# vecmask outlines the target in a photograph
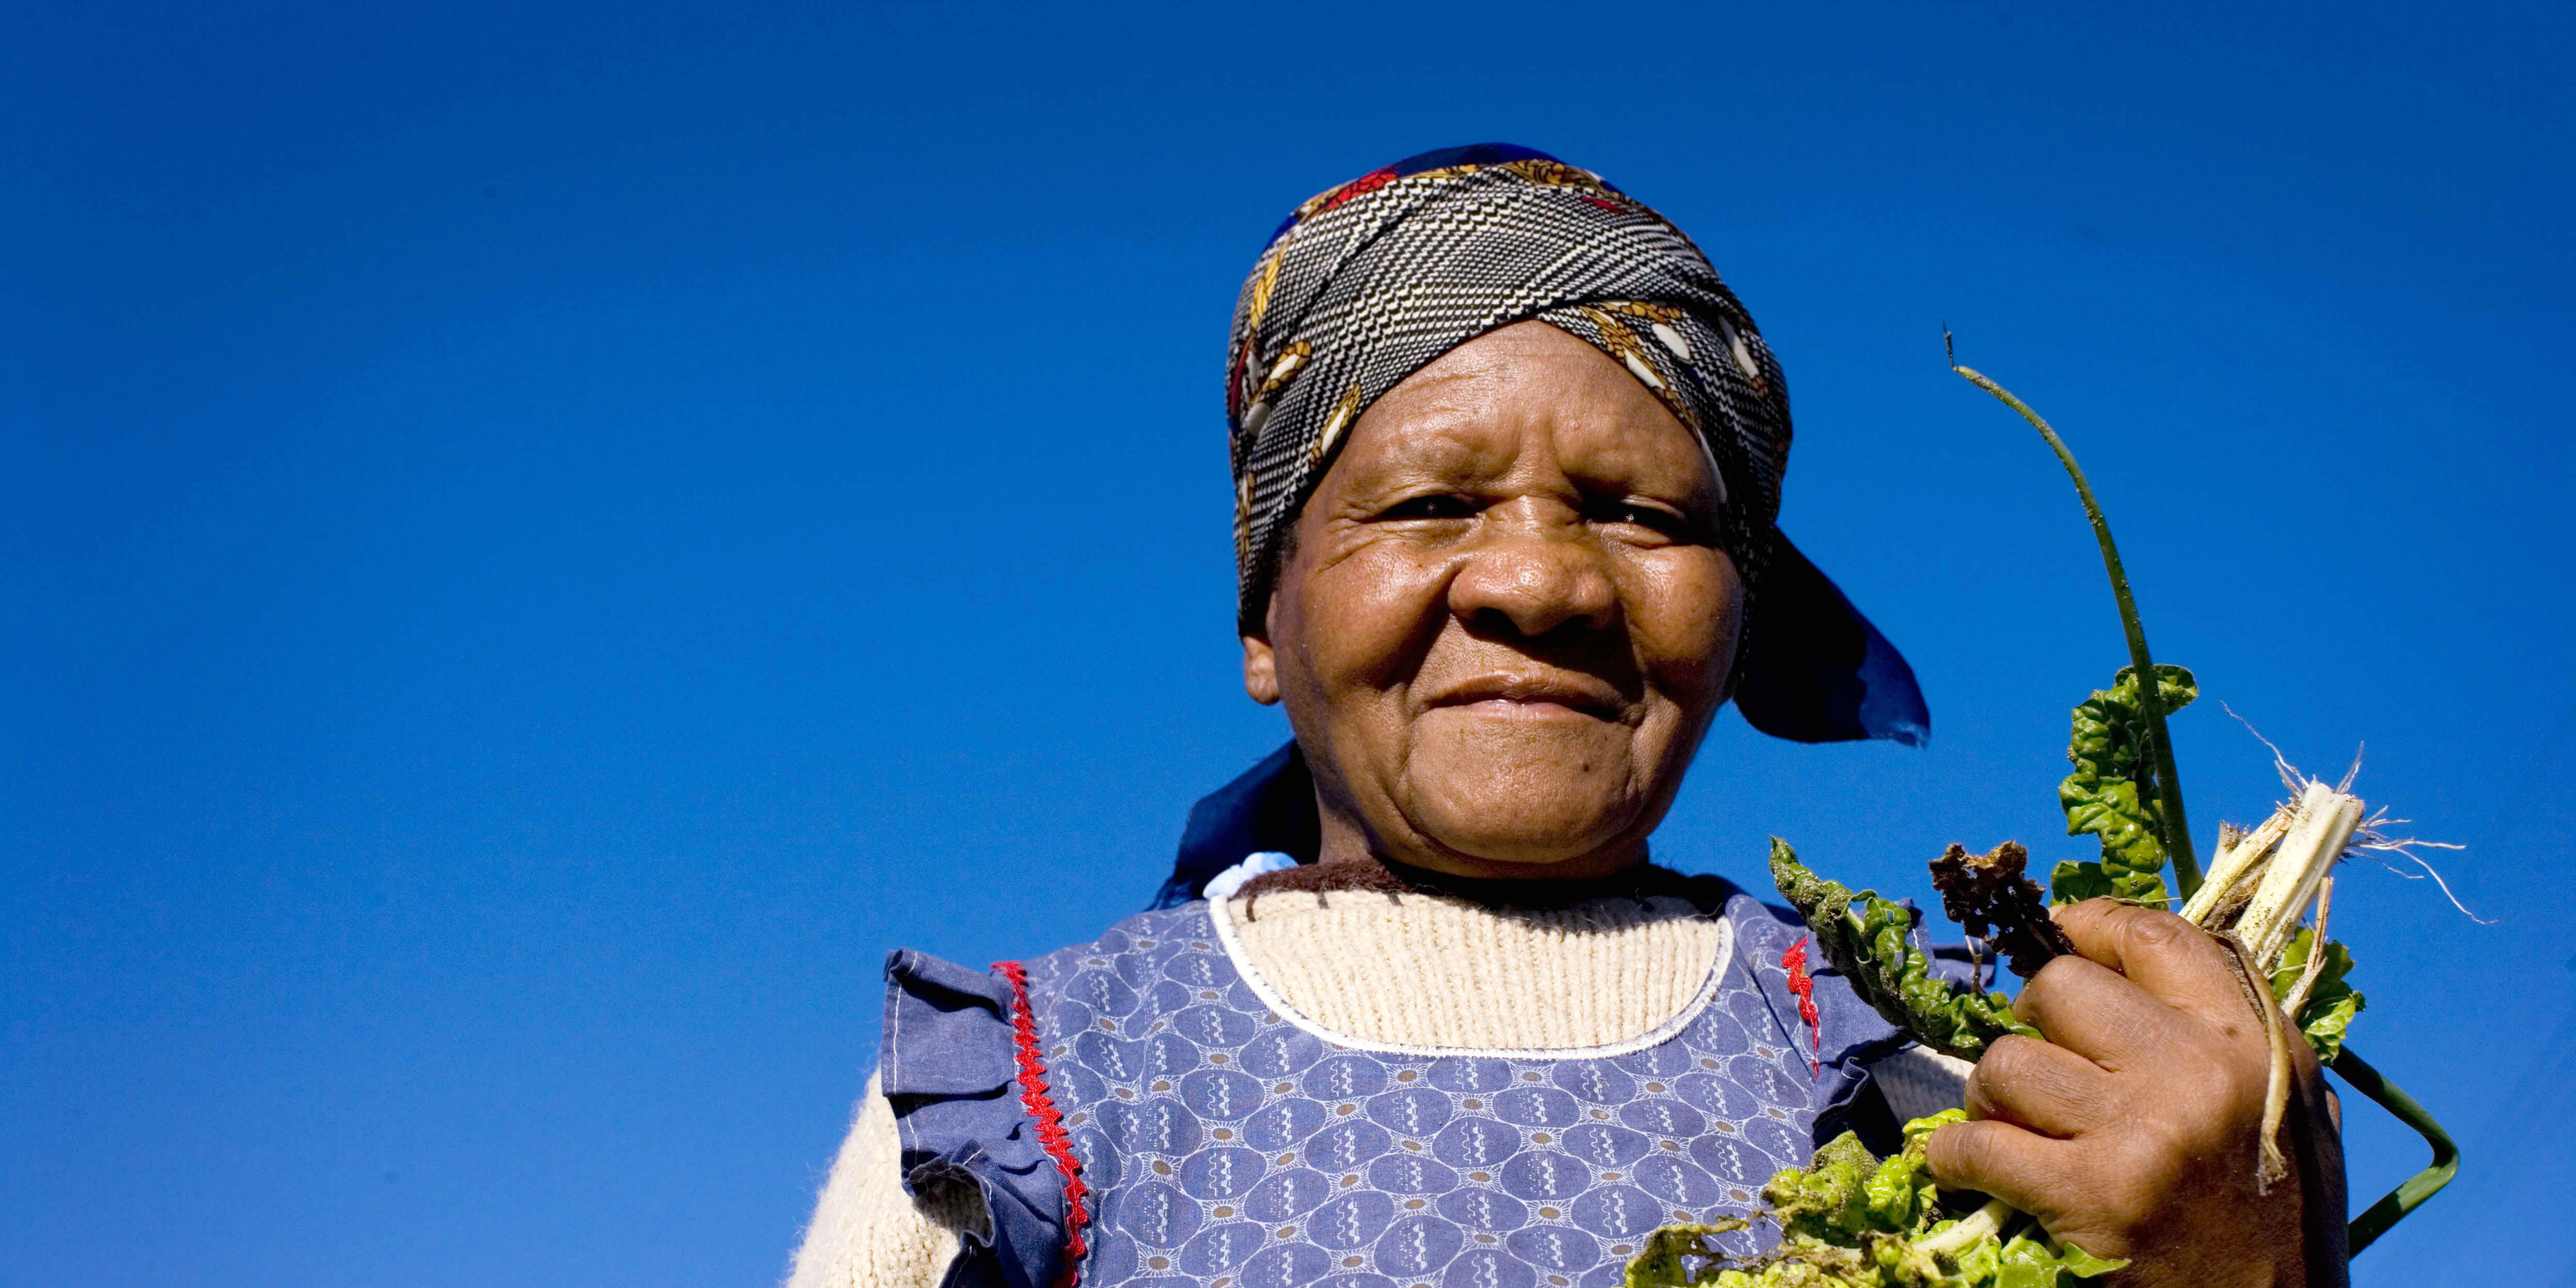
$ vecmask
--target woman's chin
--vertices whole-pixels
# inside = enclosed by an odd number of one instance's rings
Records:
[[[1637,832],[1638,801],[1625,774],[1603,774],[1547,765],[1489,766],[1486,773],[1459,782],[1416,774],[1409,813],[1414,828],[1443,850],[1471,862],[1521,869],[1571,864],[1598,859],[1624,837]]]

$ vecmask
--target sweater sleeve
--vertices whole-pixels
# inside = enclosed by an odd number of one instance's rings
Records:
[[[935,1188],[918,1199],[905,1191],[895,1116],[876,1076],[871,1077],[856,1112],[855,1120],[833,1164],[793,1265],[785,1288],[938,1288],[959,1248],[961,1231],[981,1228],[986,1220],[980,1195],[971,1185]]]
[[[1967,1077],[1975,1067],[1974,1063],[1910,1044],[1876,1061],[1869,1072],[1899,1124],[1963,1105]]]

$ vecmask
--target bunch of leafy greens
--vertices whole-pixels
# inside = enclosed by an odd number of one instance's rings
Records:
[[[1749,1224],[1675,1225],[1659,1229],[1628,1269],[1628,1288],[2053,1288],[2125,1265],[2052,1240],[2029,1218],[1995,1203],[1984,1217],[1951,1211],[1923,1169],[1924,1143],[1934,1129],[1964,1117],[1955,1109],[1905,1124],[1903,1149],[1881,1161],[1848,1132],[1817,1151],[1808,1168],[1779,1171],[1762,1191],[1768,1216],[1781,1230],[1775,1248],[1745,1262],[1712,1255],[1705,1238]],[[1824,878],[1803,864],[1788,843],[1774,837],[1769,864],[1776,887],[1807,923],[1823,956],[1865,1002],[1920,1044],[1971,1061],[2003,1035],[2041,1036],[2013,1015],[2010,997],[1937,976],[1917,933],[1922,920],[1913,907]],[[2069,756],[2076,768],[2059,790],[2070,835],[2095,834],[2104,857],[2098,862],[2061,863],[2052,875],[2055,905],[2104,894],[2163,905],[2165,852],[2154,773],[2133,670],[2125,667],[2112,684],[2075,709]],[[2009,842],[1978,861],[1957,845],[1933,864],[1937,881],[1994,941],[2027,945],[2014,964],[2025,975],[2064,945],[2023,872],[2022,848]],[[2309,1009],[2331,1014],[2336,1040],[2360,1001],[2340,980],[2351,960],[2333,943]],[[2160,691],[2171,709],[2197,696],[2190,675],[2179,667],[2159,667]],[[2272,982],[2284,997],[2304,973],[2305,932]]]
[[[1627,1288],[2056,1288],[2066,1277],[2091,1278],[2127,1264],[2094,1257],[2073,1246],[2055,1242],[2025,1217],[1993,1233],[1984,1233],[1985,1213],[1945,1211],[1938,1189],[1924,1172],[1925,1142],[1934,1129],[1965,1117],[1953,1110],[1906,1124],[1902,1150],[1882,1161],[1848,1132],[1818,1150],[1808,1168],[1783,1170],[1766,1185],[1762,1196],[1782,1236],[1774,1249],[1748,1261],[1728,1262],[1708,1253],[1706,1237],[1745,1227],[1745,1221],[1665,1227],[1651,1236],[1646,1250],[1627,1267]],[[1945,1239],[1966,1222],[1975,1223],[1979,1236],[1962,1241]]]
[[[1933,1131],[1964,1116],[1955,1110],[1907,1123],[1900,1153],[1881,1161],[1848,1132],[1817,1151],[1808,1168],[1779,1171],[1762,1192],[1780,1236],[1772,1250],[1745,1261],[1713,1254],[1708,1236],[1748,1228],[1748,1220],[1664,1227],[1627,1269],[1628,1288],[2057,1288],[2125,1266],[2051,1239],[2032,1219],[1995,1200],[1962,1215],[1970,1195],[1948,1202],[1922,1169],[1925,1142]],[[2070,836],[2092,834],[2101,847],[2099,860],[2059,862],[2051,874],[2050,906],[2104,897],[2161,909],[2174,903],[2163,872],[2170,861],[2186,897],[2200,884],[2163,717],[2197,700],[2198,686],[2188,669],[2152,663],[2109,529],[2071,453],[2038,415],[1985,376],[1953,368],[2022,414],[2059,454],[2093,522],[2134,660],[2074,709],[2068,757],[2074,767],[2057,792]],[[1776,886],[1809,926],[1823,955],[1862,999],[1918,1043],[1947,1055],[1973,1061],[2005,1034],[2040,1035],[2016,1019],[2007,996],[1936,976],[1917,936],[1921,917],[1909,906],[1821,877],[1774,837],[1770,864]],[[2436,1149],[2436,1164],[2355,1222],[2354,1252],[2448,1180],[2455,1156],[2437,1122],[2341,1047],[2364,998],[2344,981],[2353,963],[2344,945],[2327,940],[2315,979],[2306,979],[2320,931],[2302,928],[2270,966],[2274,999],[2286,1002],[2308,984],[2295,1021],[2319,1056],[2424,1134]],[[1932,866],[1947,909],[1980,937],[2004,949],[2025,978],[2066,946],[2023,872],[2024,851],[2010,842],[1978,858],[1956,845]],[[2223,934],[2240,902],[2204,926]]]

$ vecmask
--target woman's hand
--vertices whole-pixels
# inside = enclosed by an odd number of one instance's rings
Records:
[[[2228,948],[2173,914],[2095,900],[2061,910],[2057,919],[2080,954],[2050,961],[2018,996],[2015,1011],[2049,1040],[2006,1037],[1989,1049],[1967,1084],[1969,1122],[1944,1128],[1929,1140],[1927,1166],[1940,1185],[1989,1193],[2035,1215],[2053,1235],[2097,1255],[2131,1260],[2113,1284],[2208,1287],[2345,1284],[2345,1192],[2337,1120],[2312,1052],[2293,1030],[2294,1084],[2280,1142],[2289,1172],[2266,1187],[2257,1180],[2270,1047]]]

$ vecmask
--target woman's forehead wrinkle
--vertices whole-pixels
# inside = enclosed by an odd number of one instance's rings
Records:
[[[1363,422],[1350,450],[1367,461],[1369,475],[1404,474],[1407,481],[1488,482],[1509,471],[1520,454],[1524,433],[1488,399],[1475,397],[1479,386],[1460,376],[1418,391],[1410,389],[1382,401]]]

